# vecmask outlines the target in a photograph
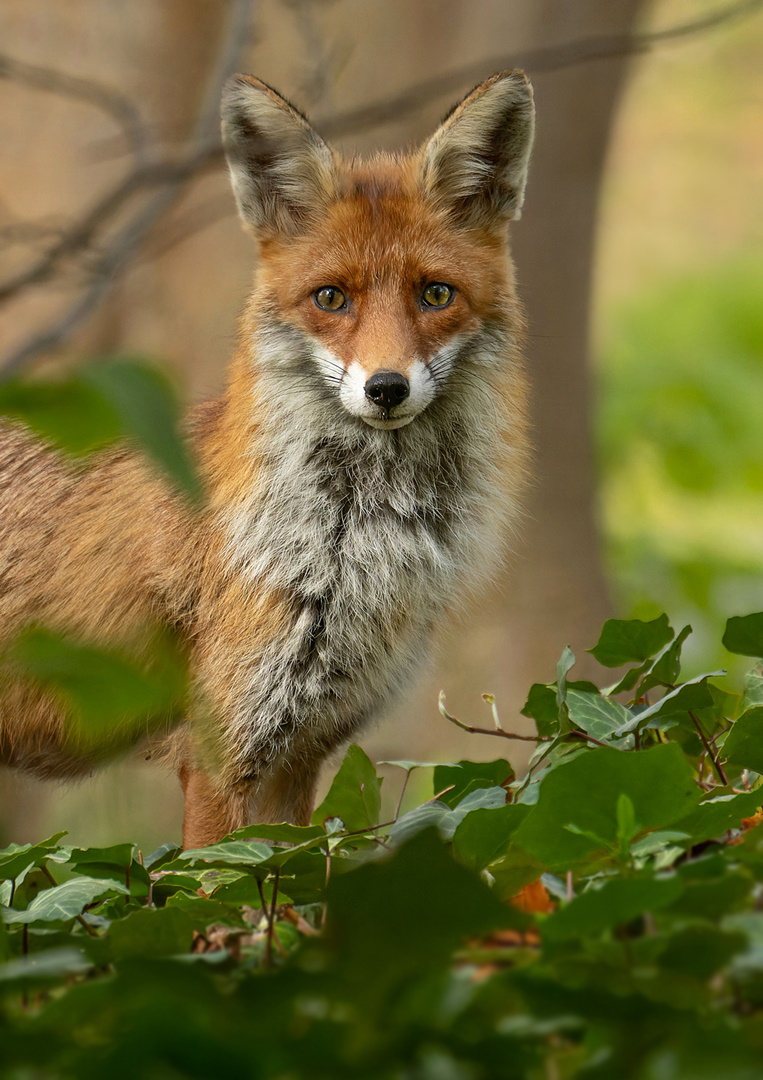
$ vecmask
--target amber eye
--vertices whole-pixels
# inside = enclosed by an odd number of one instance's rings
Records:
[[[437,308],[444,308],[451,302],[455,294],[455,290],[452,286],[442,283],[432,282],[425,287],[422,294],[422,301],[425,306]]]
[[[334,312],[338,311],[346,305],[346,296],[340,289],[335,286],[323,286],[313,293],[314,300],[317,306],[323,310]]]

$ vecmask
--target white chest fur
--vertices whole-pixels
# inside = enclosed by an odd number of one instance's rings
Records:
[[[231,721],[238,758],[251,770],[284,754],[323,752],[341,743],[408,685],[413,674],[427,663],[432,626],[491,563],[501,507],[497,506],[495,474],[487,451],[496,449],[496,424],[468,425],[468,418],[436,405],[409,427],[394,431],[380,431],[347,422],[331,411],[300,425],[300,413],[274,424],[263,474],[264,484],[228,518],[226,558],[230,572],[243,576],[254,593],[262,589],[288,596],[292,612],[286,636],[262,646],[254,642],[245,661],[249,676]]]

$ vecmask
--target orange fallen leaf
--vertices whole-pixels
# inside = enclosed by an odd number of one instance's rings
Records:
[[[519,892],[511,900],[512,905],[520,910],[533,914],[547,914],[554,911],[556,905],[551,899],[547,890],[540,880],[538,880],[522,887]]]

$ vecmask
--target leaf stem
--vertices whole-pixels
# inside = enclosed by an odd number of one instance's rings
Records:
[[[689,711],[689,715],[707,753],[708,757],[719,780],[724,786],[728,786],[728,780],[717,753],[694,712]]]

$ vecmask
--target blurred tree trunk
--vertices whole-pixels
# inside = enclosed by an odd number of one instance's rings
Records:
[[[531,725],[517,717],[531,683],[552,681],[561,649],[569,643],[579,658],[574,674],[581,678],[592,663],[583,651],[595,644],[601,624],[611,613],[598,535],[592,424],[592,377],[589,364],[593,273],[599,195],[611,129],[627,71],[626,57],[571,66],[559,71],[533,75],[538,116],[537,138],[523,220],[513,227],[512,246],[529,323],[527,354],[533,391],[535,478],[527,503],[527,514],[510,568],[469,621],[468,633],[453,633],[434,676],[421,690],[416,705],[401,708],[394,731],[385,725],[377,737],[380,755],[404,738],[410,752],[413,731],[423,753],[438,744],[454,755],[498,755],[508,748],[494,739],[476,739],[447,726],[436,714],[436,690],[445,688],[451,710],[479,726],[490,722],[479,696],[482,691],[496,694],[507,727],[527,731]],[[629,34],[643,5],[640,0],[627,0],[575,3],[530,0],[510,6],[524,12],[522,46],[552,45],[596,35]],[[529,751],[521,743],[512,748],[512,760],[521,761]],[[494,54],[496,38],[487,33],[482,47]]]

